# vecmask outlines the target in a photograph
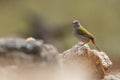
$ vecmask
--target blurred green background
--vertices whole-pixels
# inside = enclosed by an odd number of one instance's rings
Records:
[[[99,46],[103,51],[107,52],[110,57],[114,59],[118,59],[119,61],[120,55],[120,45],[119,43],[120,39],[119,34],[120,36],[120,0],[71,0],[0,0],[0,37],[24,37],[24,38],[32,36],[38,39],[41,38],[45,40],[46,42],[54,44],[61,52],[69,48],[77,43],[78,41],[74,36],[72,32],[72,22],[75,18],[76,19],[80,20],[81,24],[96,36],[96,41]],[[94,48],[91,44],[90,47]]]

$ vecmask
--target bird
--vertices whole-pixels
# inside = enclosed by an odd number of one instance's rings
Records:
[[[94,34],[92,34],[80,24],[79,20],[73,20],[73,32],[74,34],[79,40],[83,42],[82,46],[83,46],[87,43],[92,42],[92,44],[96,47],[98,51],[101,51],[100,48],[96,45],[95,38],[93,35]]]

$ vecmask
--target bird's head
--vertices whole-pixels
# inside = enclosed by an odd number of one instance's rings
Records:
[[[80,27],[80,22],[77,20],[73,20],[73,27]]]

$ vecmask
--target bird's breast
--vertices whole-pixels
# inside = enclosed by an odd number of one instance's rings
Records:
[[[90,38],[87,37],[83,35],[78,34],[76,29],[73,29],[73,32],[76,37],[83,42],[87,42],[86,43],[90,41]]]

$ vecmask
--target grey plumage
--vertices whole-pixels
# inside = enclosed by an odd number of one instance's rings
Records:
[[[74,20],[73,23],[73,32],[76,37],[83,42],[82,46],[83,45],[91,41],[98,50],[100,51],[100,50],[97,46],[94,39],[94,36],[83,27],[78,20]]]

